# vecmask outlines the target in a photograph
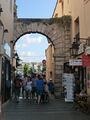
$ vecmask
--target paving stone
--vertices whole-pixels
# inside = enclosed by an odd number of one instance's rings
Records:
[[[90,115],[87,115],[79,111],[77,111],[74,109],[73,108],[73,104],[71,103],[65,103],[64,100],[60,99],[52,99],[49,103],[41,104],[38,105],[38,104],[34,102],[36,101],[22,100],[21,99],[19,103],[16,103],[13,101],[8,102],[4,107],[3,105],[3,111],[1,116],[1,120],[90,120]]]

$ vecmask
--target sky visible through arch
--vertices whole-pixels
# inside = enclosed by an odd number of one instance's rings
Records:
[[[43,35],[37,33],[35,34],[31,33],[33,34],[27,34],[21,37],[16,43],[16,49],[20,58],[25,62],[41,62],[44,58],[45,60],[45,49],[47,49],[48,45],[47,38]]]
[[[45,49],[47,49],[48,45],[47,38],[43,35],[36,33],[38,34],[27,34],[21,37],[16,43],[16,50],[20,57],[24,62],[41,62],[44,58],[45,60]],[[52,18],[52,17],[55,7],[57,0],[16,0],[17,8],[17,14],[18,18],[42,18],[40,19],[47,18]]]

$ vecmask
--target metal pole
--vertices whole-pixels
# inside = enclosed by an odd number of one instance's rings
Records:
[[[11,100],[13,96],[13,79],[14,81],[13,72],[13,41],[11,41]]]

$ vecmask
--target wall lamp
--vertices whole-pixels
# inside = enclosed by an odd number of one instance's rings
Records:
[[[86,45],[90,46],[90,37],[86,37],[88,38],[78,38],[79,40],[79,44],[83,44],[82,43],[85,45]],[[77,40],[77,38],[73,38],[76,40]]]
[[[14,41],[12,40],[9,42],[14,45]]]
[[[71,56],[77,56],[78,54],[78,52],[80,44],[82,44],[83,43],[85,48],[86,44],[88,46],[90,46],[90,37],[86,38],[74,37],[74,43],[73,41],[72,45],[70,49],[70,52]],[[81,41],[80,42],[80,40],[81,40]]]
[[[71,56],[77,56],[79,47],[79,44],[77,42],[73,42],[71,48],[70,47],[70,52]]]

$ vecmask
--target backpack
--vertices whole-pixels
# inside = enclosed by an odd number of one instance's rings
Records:
[[[20,80],[16,80],[15,82],[15,86],[19,88],[21,87],[21,83]]]

